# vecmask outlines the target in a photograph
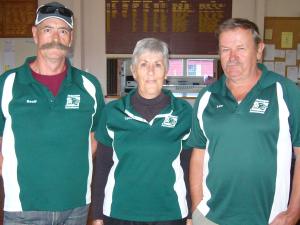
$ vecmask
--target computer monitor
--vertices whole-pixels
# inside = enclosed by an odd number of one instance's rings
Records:
[[[211,77],[211,78],[215,77],[216,69],[216,64],[215,59],[187,59],[187,76],[192,76]]]
[[[183,59],[169,59],[169,68],[167,76],[184,76],[184,63]]]

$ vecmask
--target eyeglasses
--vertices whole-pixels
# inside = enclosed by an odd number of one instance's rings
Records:
[[[37,11],[37,13],[47,14],[51,14],[56,12],[56,11],[61,15],[67,17],[71,17],[73,16],[73,12],[70,10],[64,7],[51,6],[45,5],[43,6],[41,6]]]

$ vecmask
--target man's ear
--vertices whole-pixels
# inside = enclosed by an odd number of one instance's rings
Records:
[[[262,60],[263,52],[265,46],[263,42],[261,42],[258,44],[257,53],[257,59],[258,61]]]
[[[70,40],[69,47],[71,47],[73,42],[73,38],[74,32],[72,29],[70,35]]]
[[[37,26],[32,26],[32,31],[33,39],[36,45],[38,42],[38,38],[37,35],[38,37],[37,33],[38,31]]]

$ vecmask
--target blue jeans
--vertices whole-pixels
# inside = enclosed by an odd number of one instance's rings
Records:
[[[89,207],[88,205],[83,207],[79,207],[74,209],[58,212],[46,211],[32,211],[14,212],[10,212],[4,211],[4,221],[3,225],[86,225],[87,221],[88,211]]]

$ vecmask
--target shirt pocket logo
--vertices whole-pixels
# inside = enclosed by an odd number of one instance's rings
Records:
[[[80,95],[68,95],[66,100],[65,109],[79,109],[80,101]]]
[[[178,117],[176,116],[168,115],[170,116],[166,116],[162,124],[163,127],[173,128],[175,127],[177,123]]]
[[[257,113],[264,114],[267,109],[269,104],[269,100],[256,99],[254,103],[253,104],[252,108],[250,109],[250,113]]]

